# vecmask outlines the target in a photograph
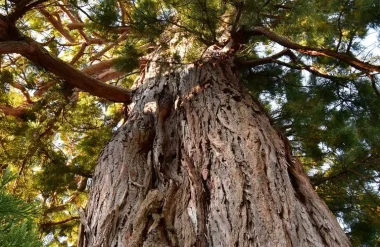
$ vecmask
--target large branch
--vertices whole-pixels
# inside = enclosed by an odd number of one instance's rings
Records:
[[[252,60],[238,61],[240,65],[252,67],[262,65],[273,63],[280,65],[285,66],[292,69],[303,70],[305,70],[319,77],[321,77],[332,80],[339,80],[346,79],[348,78],[330,75],[317,69],[316,67],[304,64],[301,60],[299,60],[295,54],[289,49],[285,49],[285,50],[267,57]],[[285,56],[289,57],[294,64],[290,64],[279,60],[278,59],[282,57]]]
[[[21,54],[26,53],[30,53],[34,51],[34,47],[30,46],[23,42],[15,41],[8,41],[6,42],[0,42],[0,54],[5,54],[16,53]]]
[[[326,49],[316,48],[301,45],[293,42],[284,37],[277,34],[264,27],[255,27],[250,31],[246,33],[249,35],[263,35],[267,37],[273,41],[287,48],[295,50],[301,53],[306,54],[312,56],[322,56],[334,58],[346,63],[359,70],[369,72],[380,72],[380,66],[374,65],[361,61],[358,59],[349,55],[335,51]]]
[[[99,71],[104,71],[102,70],[110,69],[115,61],[117,60],[115,59],[111,59],[109,60],[105,60],[87,67],[82,70],[83,72],[90,75],[94,75],[99,73]]]
[[[290,49],[286,49],[282,51],[271,56],[263,58],[253,60],[249,60],[239,61],[239,64],[243,66],[255,67],[256,66],[272,63],[277,59],[283,56],[289,56]]]
[[[100,81],[86,74],[51,54],[36,42],[32,40],[28,40],[26,41],[0,42],[0,49],[5,53],[17,52],[27,58],[35,64],[40,66],[59,77],[72,86],[78,88],[96,96],[110,100],[109,101],[131,103],[131,91],[129,90],[107,84]]]
[[[113,68],[113,64],[115,63],[116,59],[111,59],[109,60],[105,60],[98,63],[92,65],[82,70],[82,72],[83,72],[103,82],[118,78],[119,77],[125,74],[125,72],[118,71]]]
[[[92,60],[92,61],[102,56],[108,51],[114,47],[119,44],[123,41],[128,37],[129,32],[125,32],[119,36],[117,40],[109,44],[96,54],[89,59]]]
[[[74,43],[75,41],[75,40],[67,30],[65,30],[61,22],[58,20],[42,7],[40,7],[39,10],[42,15],[44,15],[47,20],[53,25],[55,29],[63,35],[69,42]]]
[[[20,107],[22,108],[15,108],[13,107],[0,105],[0,111],[4,113],[4,114],[8,116],[12,116],[20,118],[22,118],[26,112],[26,108]]]
[[[11,22],[16,22],[16,20],[21,18],[24,14],[33,8],[47,1],[48,0],[38,0],[34,1],[26,0],[16,1],[16,7],[13,12],[9,15],[9,20],[13,21]]]

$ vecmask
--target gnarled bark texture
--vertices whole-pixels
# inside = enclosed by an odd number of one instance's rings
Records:
[[[129,117],[125,125],[121,127],[101,154],[95,173],[88,205],[82,216],[83,237],[79,246],[291,246],[350,246],[349,241],[333,216],[314,191],[299,162],[291,158],[287,141],[275,130],[263,109],[242,87],[232,61],[219,59],[202,64],[176,67],[158,67],[157,63],[149,64],[143,82],[136,85]]]

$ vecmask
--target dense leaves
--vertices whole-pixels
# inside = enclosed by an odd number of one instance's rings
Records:
[[[15,177],[8,168],[1,172],[3,172],[0,183],[0,243],[2,246],[17,247],[37,247],[42,246],[42,242],[38,239],[37,225],[35,221],[38,215],[37,205],[32,203],[28,203],[18,198],[7,192],[7,188],[6,188]]]

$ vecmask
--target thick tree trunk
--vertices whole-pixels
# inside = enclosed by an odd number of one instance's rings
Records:
[[[82,213],[82,228],[84,233],[79,245],[84,246],[279,246],[350,246],[349,241],[332,214],[314,191],[299,162],[291,158],[288,143],[274,128],[260,104],[254,101],[241,85],[232,62],[228,60],[215,60],[203,64],[182,66],[181,68],[165,67],[151,64],[147,70],[143,82],[136,87],[129,117],[101,154],[94,176],[91,193],[86,211]]]

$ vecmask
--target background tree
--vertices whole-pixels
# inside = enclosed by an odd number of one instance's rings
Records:
[[[39,228],[57,241],[59,237],[67,237],[69,241],[75,241],[79,219],[78,208],[85,206],[87,187],[91,180],[98,155],[115,130],[124,122],[130,125],[134,115],[127,117],[133,93],[127,89],[135,82],[135,97],[141,93],[139,83],[152,74],[148,69],[162,67],[161,75],[170,70],[175,71],[192,64],[205,68],[212,57],[218,61],[233,61],[247,87],[255,97],[263,102],[274,123],[289,139],[293,148],[292,155],[300,157],[316,190],[342,222],[354,245],[364,244],[373,245],[377,242],[379,231],[378,208],[379,116],[377,55],[369,53],[362,41],[370,32],[376,32],[380,19],[379,4],[375,1],[226,1],[189,1],[184,3],[173,1],[105,1],[95,2],[38,0],[34,1],[3,1],[0,20],[1,84],[0,107],[2,114],[0,141],[2,166],[9,167],[20,175],[13,185],[13,192],[28,200],[38,198],[43,205],[44,213]],[[166,134],[141,136],[141,142],[163,140]],[[159,110],[165,114],[156,116],[155,124],[172,117],[172,113]],[[159,93],[156,98],[158,105],[174,101],[175,97],[166,99]],[[185,163],[194,163],[182,152],[182,157],[173,158]],[[164,159],[166,164],[169,157],[156,155],[155,160]],[[136,188],[142,184],[131,180]],[[109,101],[125,103],[124,107]],[[143,191],[141,197],[145,197],[149,191]],[[158,126],[160,132],[167,127]]]

